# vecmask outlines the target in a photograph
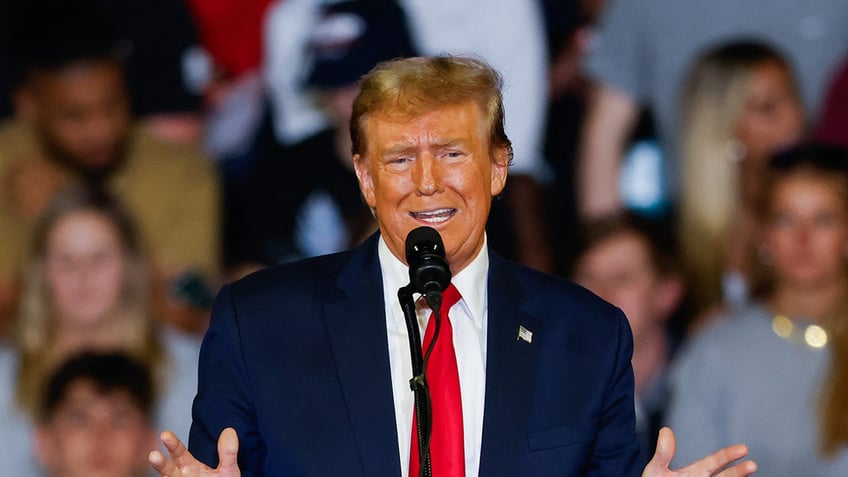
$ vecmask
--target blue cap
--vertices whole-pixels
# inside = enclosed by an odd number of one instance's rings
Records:
[[[307,85],[321,89],[330,89],[353,84],[380,62],[402,57],[416,56],[404,12],[394,0],[364,0],[352,1],[348,0],[325,6],[318,24],[314,31],[309,45],[314,61],[312,70],[307,79]]]

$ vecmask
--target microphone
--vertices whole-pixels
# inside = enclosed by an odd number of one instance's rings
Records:
[[[412,230],[407,236],[405,244],[406,252],[406,259],[409,266],[410,284],[413,290],[424,295],[432,308],[438,308],[441,303],[441,293],[449,286],[451,279],[451,272],[445,256],[444,246],[441,236],[433,227],[423,226]]]

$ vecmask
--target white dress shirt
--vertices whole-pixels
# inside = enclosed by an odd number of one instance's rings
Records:
[[[453,333],[453,340],[457,361],[462,403],[466,476],[478,476],[481,448],[485,387],[487,300],[487,278],[489,262],[485,238],[483,247],[473,261],[451,280],[463,298],[449,310]],[[378,252],[382,274],[386,314],[389,354],[402,477],[408,477],[414,400],[414,396],[409,384],[412,373],[408,335],[402,310],[397,297],[397,290],[409,283],[408,267],[392,254],[382,237],[379,238]],[[425,308],[417,312],[422,337],[431,311]]]

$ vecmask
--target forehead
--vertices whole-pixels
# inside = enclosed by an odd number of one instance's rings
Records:
[[[646,239],[635,233],[628,231],[624,231],[603,239],[592,246],[585,252],[580,262],[582,268],[587,269],[602,268],[623,269],[633,265],[651,267],[651,251]]]
[[[441,106],[416,115],[411,115],[392,110],[375,112],[366,116],[364,124],[368,146],[376,151],[401,147],[414,147],[460,141],[475,144],[485,143],[486,135],[485,118],[479,106],[473,100],[456,105]]]
[[[129,391],[121,388],[109,389],[99,389],[91,379],[87,378],[80,378],[69,384],[64,396],[58,404],[56,410],[57,414],[70,408],[78,409],[81,408],[93,408],[99,406],[108,406],[114,408],[130,408],[137,409],[140,414],[142,411],[135,403]]]
[[[52,247],[62,244],[77,243],[91,247],[98,243],[120,243],[118,231],[106,217],[94,211],[81,210],[68,213],[57,221],[49,235],[48,242]]]
[[[772,195],[772,204],[780,207],[810,205],[824,202],[830,205],[836,205],[848,207],[846,203],[846,185],[839,177],[808,171],[800,171],[777,179],[774,185],[774,191]]]
[[[35,70],[30,76],[30,83],[36,92],[51,99],[56,99],[83,96],[94,96],[110,94],[117,90],[122,91],[124,87],[122,69],[117,62],[104,61],[87,61],[74,63],[56,70]]]

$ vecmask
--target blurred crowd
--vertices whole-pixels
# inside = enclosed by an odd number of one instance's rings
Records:
[[[30,0],[0,5],[0,458],[13,475],[146,475],[148,450],[156,447],[154,431],[164,422],[184,440],[190,423],[199,348],[215,294],[222,284],[268,265],[351,248],[376,231],[374,218],[360,196],[350,154],[349,120],[360,77],[381,61],[415,55],[476,55],[504,74],[507,133],[515,148],[505,193],[495,199],[487,231],[487,242],[500,254],[534,268],[570,278],[623,309],[633,329],[638,433],[648,458],[661,425],[672,425],[679,438],[678,460],[685,463],[730,443],[745,442],[764,476],[848,476],[848,108],[848,3],[841,0],[235,0]]]

